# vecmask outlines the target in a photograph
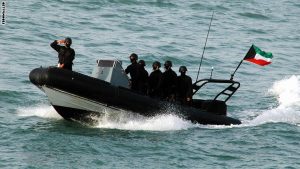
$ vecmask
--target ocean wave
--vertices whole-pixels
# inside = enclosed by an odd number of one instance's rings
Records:
[[[262,14],[254,13],[244,12],[246,13],[239,13],[240,16],[244,16],[250,18],[257,19],[266,20],[270,18],[268,17],[267,16]]]

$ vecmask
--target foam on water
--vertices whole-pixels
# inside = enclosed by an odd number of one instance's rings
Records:
[[[159,131],[182,130],[198,126],[194,124],[173,114],[167,114],[159,115],[151,117],[147,117],[133,113],[122,111],[124,112],[106,112],[100,117],[93,117],[97,121],[96,125],[90,126],[97,128],[117,129],[126,130],[140,130]],[[39,105],[35,107],[22,107],[17,109],[17,114],[22,117],[27,117],[34,116],[42,118],[63,119],[55,110],[52,106],[46,105]]]
[[[300,107],[300,76],[298,76],[294,75],[290,77],[279,81],[274,83],[273,87],[269,90],[269,91],[277,96],[280,106],[278,106],[283,108],[290,107]]]
[[[300,124],[300,76],[293,75],[293,76],[283,79],[274,83],[273,85],[269,90],[269,92],[277,98],[278,102],[278,107],[271,109],[263,111],[255,118],[247,123],[250,125],[258,125],[266,123],[275,122],[273,123],[280,122],[294,124]]]
[[[52,106],[46,105],[39,105],[35,107],[25,107],[18,108],[17,113],[20,116],[24,117],[35,116],[45,118],[62,119],[62,118],[55,110]]]
[[[123,112],[121,113],[116,114],[118,115],[113,115],[110,113],[105,113],[105,115],[98,119],[98,124],[94,127],[101,128],[119,129],[126,130],[141,130],[160,131],[177,130],[181,130],[195,127],[195,124],[192,123],[173,114],[165,114],[159,115],[152,117],[145,117],[140,115],[127,112]]]

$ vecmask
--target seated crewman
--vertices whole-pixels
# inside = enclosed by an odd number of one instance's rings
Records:
[[[138,84],[138,88],[139,92],[140,92],[145,95],[147,94],[148,78],[148,73],[145,69],[145,67],[146,65],[144,60],[141,60],[138,62],[139,66],[139,71],[138,69],[139,73]]]
[[[161,63],[157,61],[154,61],[152,65],[153,70],[150,75],[149,77],[148,84],[148,95],[152,97],[160,97],[161,95],[161,91],[160,87],[161,81],[162,73],[160,69],[161,65]]]
[[[165,71],[162,75],[161,82],[161,86],[163,98],[164,99],[171,102],[175,101],[176,88],[177,80],[177,74],[173,71],[171,67],[172,67],[172,62],[170,61],[166,61],[164,65],[165,69]]]
[[[181,75],[177,77],[177,100],[181,102],[183,104],[190,105],[192,101],[192,91],[193,93],[192,86],[192,81],[191,77],[190,77],[186,75],[187,69],[185,66],[180,66],[179,70],[180,74]]]

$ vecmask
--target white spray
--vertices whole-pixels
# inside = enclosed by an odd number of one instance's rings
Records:
[[[249,122],[251,126],[252,125],[257,125],[265,123],[274,122],[281,122],[293,124],[300,124],[300,76],[296,76],[294,75],[290,77],[276,82],[275,82],[272,87],[269,91],[272,94],[277,98],[279,104],[276,108],[264,111],[258,116],[256,118]]]

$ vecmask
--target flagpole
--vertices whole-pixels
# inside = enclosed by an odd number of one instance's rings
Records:
[[[253,45],[253,43],[246,55],[239,63],[237,67],[233,73],[232,72],[230,80],[233,80],[233,78],[236,72],[237,71],[244,60],[245,58],[248,54]]]
[[[233,73],[232,75],[231,73],[231,77],[230,80],[233,80],[234,75],[242,63],[243,61],[243,59],[242,59]]]

